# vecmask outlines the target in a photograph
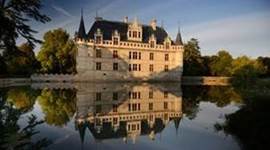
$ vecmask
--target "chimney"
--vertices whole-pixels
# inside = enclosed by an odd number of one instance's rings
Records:
[[[124,23],[128,23],[128,16],[125,16],[124,19]]]
[[[153,30],[157,30],[156,29],[157,20],[156,19],[152,19],[150,23],[150,27],[151,26]]]

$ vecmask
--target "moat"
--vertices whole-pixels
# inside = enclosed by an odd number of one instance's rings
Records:
[[[189,150],[202,149],[237,150],[245,147],[245,143],[241,142],[233,133],[227,130],[230,116],[242,109],[244,105],[244,98],[238,90],[230,86],[182,86],[176,83],[157,84],[143,83],[100,83],[74,84],[64,83],[60,85],[51,83],[43,84],[34,83],[27,86],[8,87],[0,89],[1,129],[0,148],[37,149],[41,148],[50,149],[165,149],[185,149]]]

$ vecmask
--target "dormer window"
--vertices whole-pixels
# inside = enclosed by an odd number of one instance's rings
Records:
[[[115,30],[112,35],[112,41],[113,45],[118,45],[120,40],[120,35],[117,30]]]
[[[133,31],[133,38],[137,38],[137,32],[135,31]]]
[[[96,36],[96,44],[101,44],[101,40],[102,42],[101,37],[101,36]]]
[[[116,37],[113,38],[113,43],[114,45],[118,45],[119,41],[118,43],[118,38]]]
[[[95,43],[98,44],[102,44],[102,33],[100,29],[98,28],[95,34]]]
[[[154,41],[150,41],[150,47],[153,48],[155,47],[155,42]]]
[[[170,48],[170,44],[171,43],[167,42],[165,44],[165,49],[169,49]]]

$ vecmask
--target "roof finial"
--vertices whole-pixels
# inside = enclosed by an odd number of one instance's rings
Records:
[[[161,28],[164,28],[164,23],[162,19],[161,22]]]
[[[178,32],[176,36],[175,44],[179,45],[183,45],[183,43],[180,31],[180,25],[179,24],[180,24],[178,20],[178,31]]]
[[[81,17],[83,17],[83,8],[81,8]]]
[[[96,9],[96,18],[95,16],[96,21],[98,21],[102,20],[102,17],[99,17],[98,13],[98,9]]]

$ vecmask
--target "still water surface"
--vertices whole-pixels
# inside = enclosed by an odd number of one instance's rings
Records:
[[[241,97],[236,93],[232,87],[204,87],[182,86],[174,83],[166,84],[155,84],[143,83],[139,84],[115,83],[107,83],[89,84],[33,84],[29,86],[11,87],[0,89],[1,108],[1,140],[0,144],[2,148],[36,148],[45,147],[45,149],[123,149],[149,149],[172,150],[176,149],[191,150],[210,149],[229,150],[236,150],[241,149],[241,145],[235,137],[216,128],[218,124],[224,124],[226,120],[226,115],[236,112],[242,104]]]

